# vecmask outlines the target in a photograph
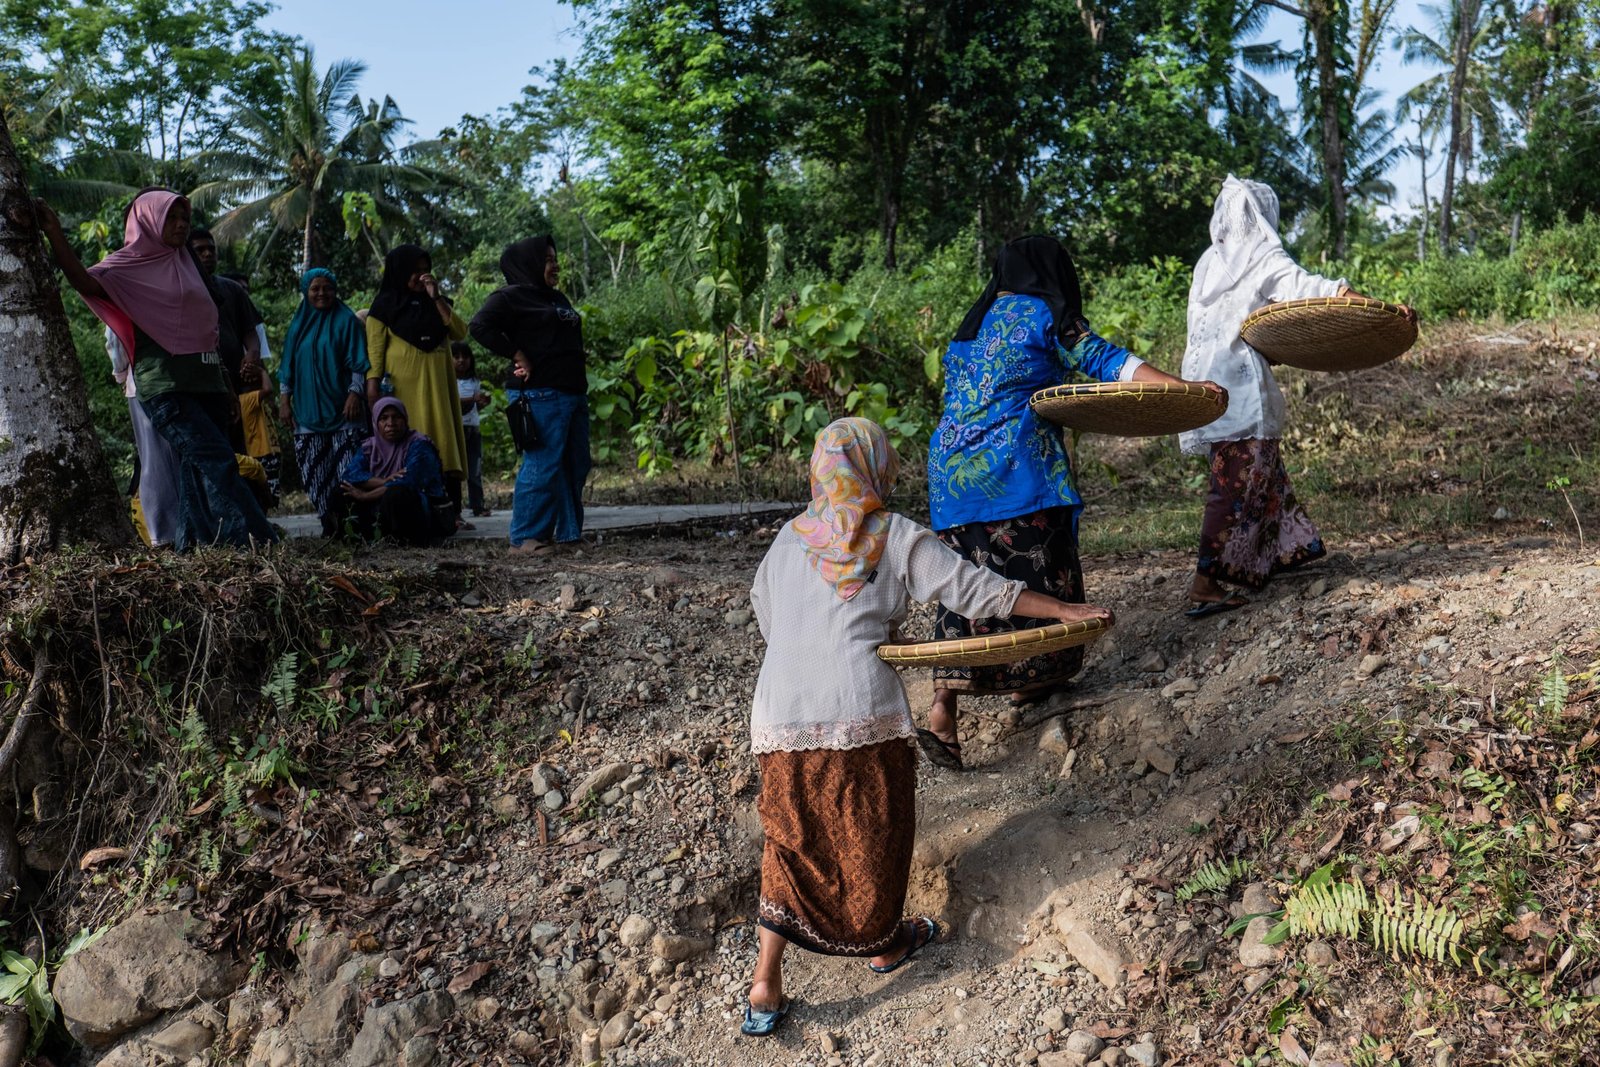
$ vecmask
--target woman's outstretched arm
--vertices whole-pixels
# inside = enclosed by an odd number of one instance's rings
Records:
[[[34,200],[34,208],[37,221],[49,244],[56,262],[72,287],[81,295],[106,300],[110,299],[109,295],[97,279],[90,275],[66,239],[58,215],[46,201],[40,198]]]

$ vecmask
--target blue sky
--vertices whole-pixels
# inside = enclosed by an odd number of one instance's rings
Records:
[[[518,4],[494,0],[453,0],[447,3],[423,3],[416,0],[274,0],[278,8],[266,20],[269,27],[301,36],[315,46],[321,64],[346,56],[364,59],[369,69],[362,88],[366,95],[390,94],[414,123],[413,136],[429,138],[464,114],[488,114],[515,101],[530,80],[529,70],[575,54],[579,44],[572,9],[553,0],[524,0]],[[1426,68],[1406,65],[1386,43],[1370,81],[1391,108],[1395,97],[1434,72]],[[1275,9],[1258,39],[1298,49],[1302,34],[1298,20]],[[1390,177],[1398,189],[1397,207],[1418,200],[1418,167],[1408,156]],[[1422,23],[1421,0],[1400,0],[1388,36],[1408,25]],[[1261,79],[1292,108],[1294,103],[1293,74],[1278,74]]]
[[[277,9],[265,19],[266,27],[299,36],[314,45],[320,65],[341,58],[361,58],[368,66],[361,90],[365,96],[391,95],[414,124],[411,131],[417,139],[431,137],[466,114],[488,114],[515,101],[530,80],[529,69],[575,53],[578,46],[571,8],[549,0],[449,0],[443,3],[412,0],[273,0]]]

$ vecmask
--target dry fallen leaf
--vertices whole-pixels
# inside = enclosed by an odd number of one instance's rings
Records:
[[[1304,1049],[1293,1035],[1286,1031],[1279,1035],[1279,1050],[1287,1061],[1300,1067],[1309,1067],[1311,1061],[1309,1056]]]
[[[128,849],[112,846],[108,846],[91,850],[83,855],[80,861],[80,870],[86,871],[94,867],[113,862],[119,862],[127,859],[129,855]]]
[[[480,961],[470,965],[460,972],[449,982],[447,990],[450,994],[455,995],[469,990],[492,970],[493,964],[488,961]]]

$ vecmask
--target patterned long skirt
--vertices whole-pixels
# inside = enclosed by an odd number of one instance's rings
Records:
[[[1261,589],[1272,575],[1325,556],[1326,552],[1318,531],[1293,493],[1281,457],[1278,439],[1245,439],[1212,445],[1210,483],[1202,523],[1197,569],[1201,575],[1255,589]]]
[[[898,935],[908,886],[915,830],[916,748],[904,738],[853,749],[763,753],[757,756],[762,779],[758,807],[765,835],[758,924],[809,950],[828,955],[875,957],[888,949]]]
[[[1072,603],[1085,602],[1083,578],[1071,508],[1056,507],[995,523],[972,523],[937,532],[938,538],[964,556],[1006,578],[1025,582],[1030,590]],[[1025,693],[1050,689],[1066,683],[1083,668],[1084,648],[1079,646],[1008,664],[970,668],[937,668],[934,672],[935,688],[984,694]],[[1049,625],[1051,621],[1023,617],[968,619],[939,604],[936,616],[936,637],[941,640],[993,634]]]
[[[345,510],[338,489],[339,475],[345,464],[367,435],[366,427],[347,422],[337,430],[330,432],[301,431],[295,435],[295,457],[302,481],[312,505],[321,519],[325,536],[333,536],[338,530],[338,517]]]

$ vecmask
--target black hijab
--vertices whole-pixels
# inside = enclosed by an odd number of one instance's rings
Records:
[[[409,289],[408,282],[419,261],[429,254],[417,244],[401,244],[387,254],[378,291],[369,310],[369,316],[378,319],[392,332],[422,352],[432,352],[442,344],[447,335],[447,327],[432,299]]]
[[[499,265],[508,285],[503,291],[513,312],[535,311],[557,307],[571,308],[571,304],[564,294],[546,283],[545,272],[548,253],[556,248],[553,236],[546,235],[526,238],[509,245],[503,251]]]
[[[1066,348],[1080,330],[1078,324],[1082,317],[1082,301],[1078,277],[1071,257],[1056,239],[1038,234],[1015,239],[1000,249],[989,284],[967,313],[952,340],[969,341],[975,339],[990,308],[1000,292],[1005,291],[1043,299],[1051,311],[1058,340]]]

